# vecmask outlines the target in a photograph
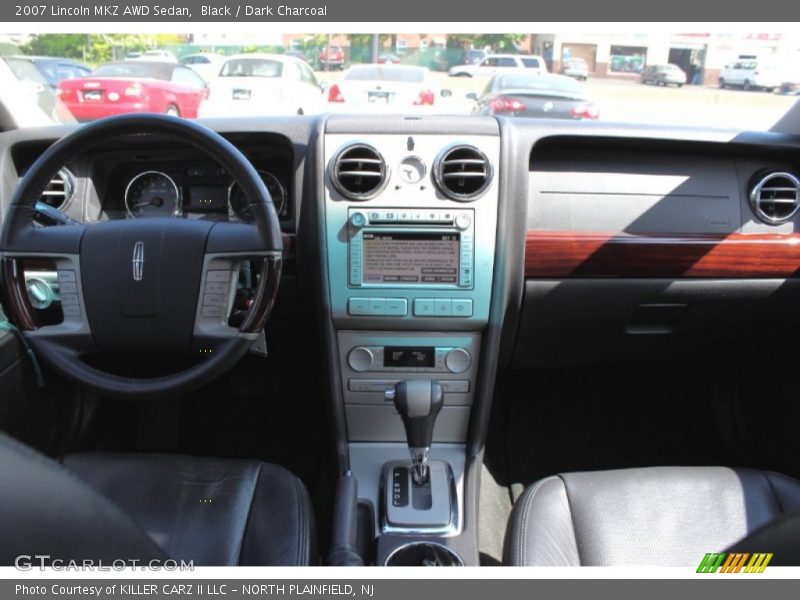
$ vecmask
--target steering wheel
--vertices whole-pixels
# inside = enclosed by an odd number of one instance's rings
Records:
[[[108,397],[144,399],[186,393],[216,378],[242,358],[262,331],[275,299],[281,272],[282,239],[278,217],[268,190],[253,166],[237,148],[218,134],[197,123],[163,115],[129,114],[104,119],[78,128],[49,147],[30,168],[17,187],[4,221],[0,242],[2,288],[8,318],[20,330],[36,354],[56,372]],[[34,225],[35,205],[49,181],[70,158],[115,138],[134,135],[157,135],[191,145],[218,162],[237,181],[247,199],[250,222],[240,223],[178,218],[151,218],[112,220],[88,225],[44,227]],[[32,308],[25,285],[23,260],[47,260],[56,264],[64,319],[60,324],[41,326]],[[189,368],[165,376],[136,378],[111,373],[86,363],[85,356],[133,355],[155,353],[197,358]],[[227,316],[240,264],[255,259],[262,265],[259,282],[250,307],[239,327],[229,327]]]

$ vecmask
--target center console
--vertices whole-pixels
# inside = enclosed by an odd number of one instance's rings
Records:
[[[489,320],[498,212],[498,184],[494,175],[499,163],[499,135],[373,134],[328,133],[324,138],[325,184],[324,214],[330,315],[333,323],[352,474],[357,483],[359,503],[369,507],[378,546],[378,565],[403,555],[434,556],[463,530],[465,447],[481,358],[482,334]],[[414,547],[414,552],[397,553],[404,546]]]

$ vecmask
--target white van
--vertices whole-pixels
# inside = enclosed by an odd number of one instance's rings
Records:
[[[725,88],[731,86],[741,87],[745,90],[760,89],[770,92],[784,84],[782,71],[775,62],[755,59],[740,59],[726,65],[719,77],[718,83],[720,88]]]

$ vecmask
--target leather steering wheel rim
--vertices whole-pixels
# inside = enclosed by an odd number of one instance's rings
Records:
[[[272,307],[280,278],[282,238],[278,216],[267,188],[254,167],[236,147],[220,135],[200,124],[164,115],[146,114],[126,114],[97,121],[80,127],[57,141],[41,154],[18,184],[4,221],[0,242],[2,288],[9,319],[19,328],[37,355],[57,373],[105,396],[127,399],[149,399],[186,393],[216,378],[235,364],[247,351],[262,329]],[[184,219],[164,219],[160,218],[108,221],[86,225],[42,228],[34,225],[35,204],[51,177],[72,158],[114,138],[138,135],[154,135],[187,144],[203,152],[222,166],[240,186],[248,202],[246,209],[253,223],[213,223]],[[169,244],[170,236],[191,241],[203,258],[202,266],[192,262],[192,273],[201,275],[195,309],[198,321],[192,323],[191,347],[214,348],[204,359],[187,369],[165,376],[146,378],[130,378],[97,369],[81,359],[85,349],[102,346],[89,307],[94,297],[109,298],[90,289],[98,286],[81,275],[79,265],[87,263],[86,247],[103,248],[98,241],[135,239],[146,235]],[[22,258],[49,256],[76,260],[77,284],[88,335],[62,329],[54,332],[51,327],[40,327],[35,321],[25,287]],[[224,261],[242,261],[245,255],[263,258],[261,277],[253,304],[239,329],[230,328],[222,319],[198,333],[203,296],[202,291],[212,265]],[[156,307],[170,292],[168,283],[153,284]],[[117,262],[111,275],[119,278],[130,270],[130,253],[125,265]],[[161,247],[155,243],[157,260],[146,264],[148,269],[159,269]],[[105,340],[112,339],[119,333],[106,331]],[[111,234],[100,239],[97,234]],[[180,346],[185,347],[184,334]]]

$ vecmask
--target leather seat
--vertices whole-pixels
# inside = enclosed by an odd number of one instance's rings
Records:
[[[168,559],[191,561],[196,565],[307,565],[315,561],[314,524],[310,500],[302,483],[285,469],[255,461],[204,458],[151,454],[69,454],[60,465],[0,433],[0,461],[3,476],[0,497],[0,565],[11,565],[18,555],[49,555],[51,560],[134,560]]]
[[[513,509],[505,539],[504,562],[510,565],[548,566],[611,565],[697,566],[706,553],[724,551],[756,530],[800,510],[800,482],[780,474],[755,470],[714,467],[656,467],[649,468],[561,474],[540,480],[525,491]],[[767,546],[752,551],[772,552]]]

